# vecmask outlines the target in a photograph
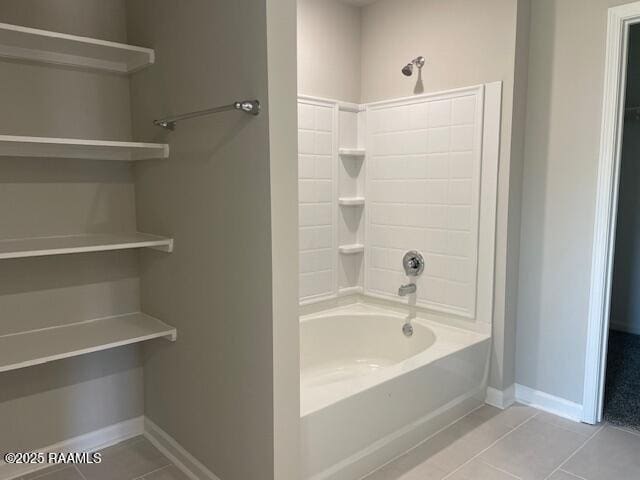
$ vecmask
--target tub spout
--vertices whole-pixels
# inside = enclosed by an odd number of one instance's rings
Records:
[[[410,294],[412,294],[416,292],[416,287],[415,283],[410,283],[408,284],[399,286],[398,295],[401,296],[406,296]]]

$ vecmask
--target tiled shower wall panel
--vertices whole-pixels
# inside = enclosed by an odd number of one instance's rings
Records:
[[[368,206],[367,225],[368,258],[365,279],[367,293],[397,299],[398,286],[409,281],[402,268],[402,255],[410,249],[422,251],[426,261],[425,271],[417,281],[417,305],[474,319],[476,303],[478,235],[482,125],[482,88],[461,93],[426,97],[416,100],[369,106],[368,119],[369,127],[367,193]]]
[[[336,150],[336,106],[330,104],[324,105],[314,102],[298,101],[299,179],[299,240],[300,270],[299,274],[300,302],[337,295],[336,265],[337,261],[336,228],[335,160]]]

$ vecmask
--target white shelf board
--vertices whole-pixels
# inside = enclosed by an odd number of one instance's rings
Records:
[[[165,158],[169,157],[169,148],[167,144],[75,139],[52,137],[41,137],[0,135],[0,156],[9,157],[45,157],[101,160],[130,161]]]
[[[152,49],[97,39],[32,28],[4,23],[0,23],[0,57],[14,59],[20,59],[34,62],[99,70],[124,74],[131,73],[154,63],[155,54]]]
[[[152,248],[168,252],[173,250],[173,239],[142,233],[119,233],[117,234],[87,234],[63,236],[42,236],[13,239],[0,239],[0,260],[4,259],[23,258],[43,256],[105,251],[142,248]]]
[[[122,315],[92,320],[55,327],[0,336],[0,372],[8,371],[117,347],[163,337],[175,341],[177,334],[176,329],[153,317],[140,313]]]
[[[365,204],[365,198],[363,197],[340,197],[338,201],[339,204],[345,206],[361,206]]]
[[[339,154],[343,156],[364,157],[366,152],[365,149],[361,148],[340,148],[339,150]]]
[[[364,245],[360,244],[352,244],[350,245],[343,245],[339,246],[339,253],[347,255],[356,254],[364,252]]]

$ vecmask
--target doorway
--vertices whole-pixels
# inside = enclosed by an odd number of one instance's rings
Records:
[[[601,421],[605,415],[611,423],[640,423],[640,400],[637,409],[626,400],[634,388],[636,371],[640,369],[629,363],[637,360],[640,368],[640,304],[638,301],[638,330],[634,333],[635,298],[632,292],[636,284],[640,289],[640,242],[636,252],[634,246],[636,234],[640,241],[640,233],[635,233],[634,194],[640,181],[640,163],[634,162],[636,143],[640,151],[640,143],[635,139],[640,125],[640,72],[640,2],[609,8],[606,54],[602,130],[598,171],[587,341],[583,403],[583,422],[594,423]],[[637,422],[630,413],[630,409],[636,410]],[[638,341],[637,355],[632,354]],[[640,229],[640,215],[637,224]],[[633,267],[637,260],[638,268]]]
[[[640,353],[640,198],[638,194],[640,181],[640,23],[629,26],[622,134],[613,262],[609,315],[609,325],[603,408],[603,419],[615,425],[640,429]]]

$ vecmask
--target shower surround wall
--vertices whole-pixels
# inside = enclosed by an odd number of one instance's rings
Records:
[[[386,102],[368,107],[369,145],[367,187],[367,251],[365,292],[398,301],[398,286],[408,281],[402,267],[402,257],[407,250],[419,250],[425,257],[425,273],[415,280],[417,286],[416,305],[473,319],[476,313],[480,188],[482,150],[483,88],[467,90],[412,100]]]
[[[336,198],[337,170],[336,166],[337,108],[335,104],[301,99],[298,103],[298,119],[299,225],[300,272],[299,276],[300,300],[306,301],[337,295],[337,225]]]

